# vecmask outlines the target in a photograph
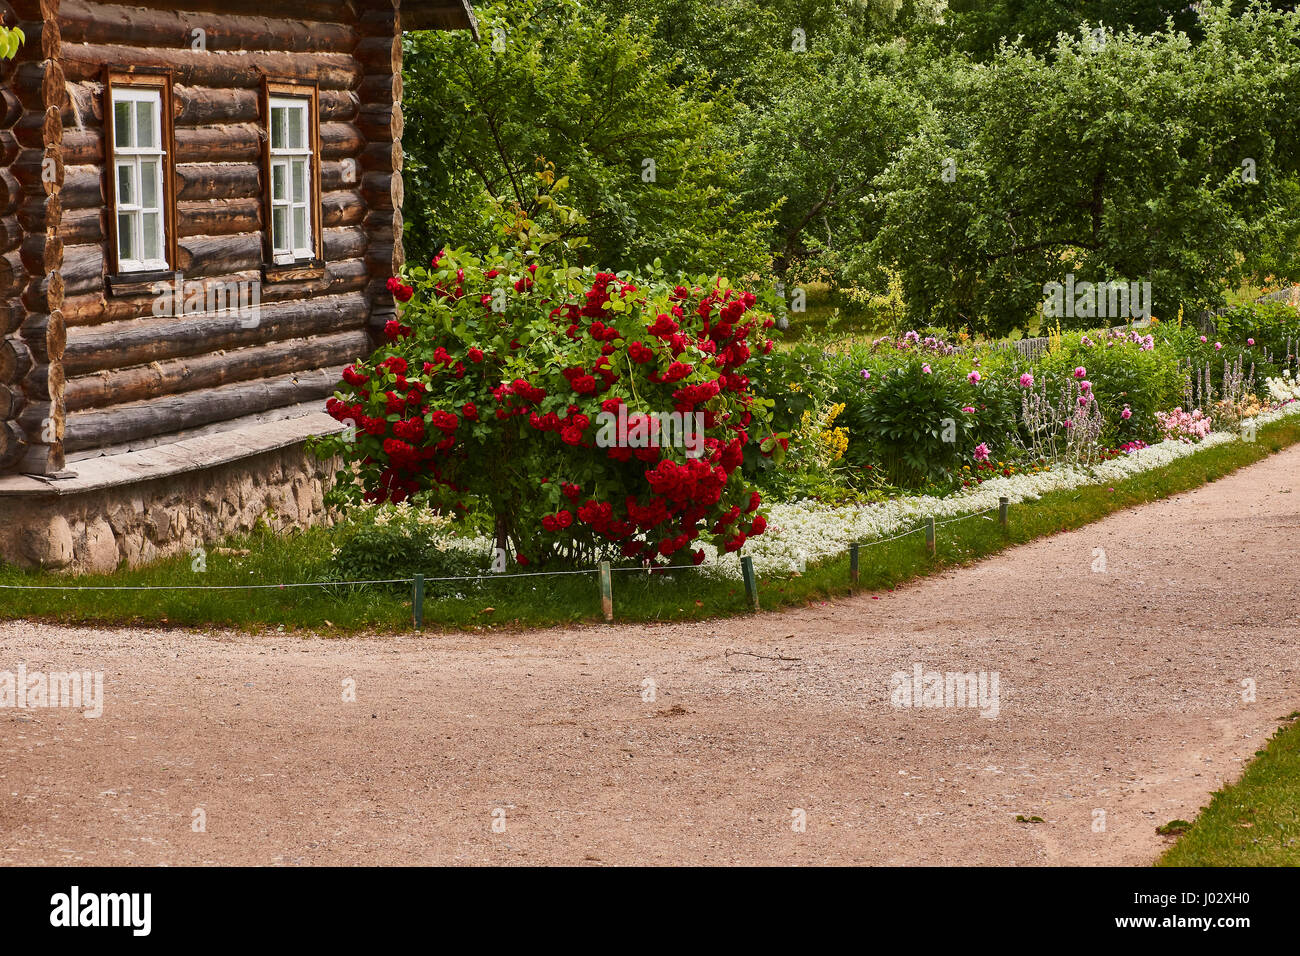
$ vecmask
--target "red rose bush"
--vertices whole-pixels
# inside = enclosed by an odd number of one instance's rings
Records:
[[[519,563],[588,562],[600,556],[675,565],[703,562],[706,542],[722,553],[735,552],[766,527],[759,493],[745,483],[740,469],[747,443],[769,437],[765,403],[753,397],[745,368],[771,317],[757,309],[755,298],[718,279],[676,286],[576,267],[567,260],[580,240],[566,240],[521,216],[504,233],[509,246],[481,258],[461,249],[445,251],[388,282],[401,311],[384,329],[385,344],[367,359],[348,366],[327,411],[348,427],[325,444],[346,461],[338,485],[344,495],[376,502],[416,501],[485,530]],[[574,224],[577,215],[541,197],[561,226]]]

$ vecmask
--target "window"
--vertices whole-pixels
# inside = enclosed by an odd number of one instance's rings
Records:
[[[111,90],[112,118],[112,165],[114,208],[114,229],[118,272],[168,270],[167,202],[163,118],[163,90],[158,87],[113,86]]]
[[[313,197],[315,193],[313,150],[314,137],[311,124],[311,100],[305,96],[269,96],[270,231],[272,260],[277,265],[312,259],[316,252],[313,230]]]

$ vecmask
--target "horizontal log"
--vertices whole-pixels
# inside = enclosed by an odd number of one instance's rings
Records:
[[[54,146],[43,149],[22,149],[18,157],[10,168],[14,176],[28,194],[37,192],[52,193],[63,186],[65,175],[64,161],[61,147]]]
[[[389,173],[370,172],[362,176],[362,195],[371,209],[400,209],[404,200],[404,181],[400,172]]]
[[[15,58],[20,62],[35,60],[57,59],[61,40],[61,29],[57,15],[49,19],[40,19],[28,20],[21,25],[25,35],[25,39]]]
[[[64,355],[65,370],[70,377],[106,369],[111,369],[294,338],[299,338],[363,326],[368,312],[365,297],[358,292],[341,295],[263,305],[254,325],[246,315],[228,313],[211,316],[162,317],[98,326],[92,329],[71,329]]]
[[[16,209],[23,198],[23,187],[15,175],[7,168],[0,168],[0,216],[8,216]]]
[[[104,65],[131,64],[138,67],[171,68],[175,83],[191,86],[236,88],[254,90],[260,87],[264,75],[316,82],[322,90],[352,90],[358,85],[362,77],[359,65],[348,53],[295,53],[268,51],[211,53],[192,50],[189,46],[172,48],[89,43],[64,44],[61,50],[62,69],[68,80],[79,82],[91,81],[102,75]]]
[[[86,243],[103,243],[107,241],[107,235],[105,223],[105,210],[101,208],[90,208],[69,211],[62,216],[58,232],[66,246]]]
[[[223,87],[177,85],[174,89],[175,126],[178,132],[184,127],[221,126],[233,124],[252,124],[257,127],[261,122],[260,94],[257,90]],[[360,102],[355,92],[323,89],[318,98],[321,123],[350,123],[357,119]]]
[[[364,329],[355,329],[304,340],[296,339],[232,351],[103,372],[70,380],[64,391],[68,413],[164,396],[298,371],[340,366],[369,353],[369,335]]]
[[[32,366],[32,358],[28,347],[21,339],[11,336],[0,341],[0,383],[12,384],[20,382]]]
[[[0,129],[0,168],[10,165],[17,157],[21,147],[12,131],[8,129]],[[358,141],[361,141],[358,132]]]
[[[22,147],[43,149],[46,145],[56,145],[61,143],[63,132],[63,123],[61,110],[57,107],[50,107],[43,113],[25,113],[13,126],[14,136]]]
[[[366,139],[372,142],[401,141],[404,123],[401,105],[396,104],[389,106],[374,106],[367,104],[365,108],[360,108],[356,124]]]
[[[215,278],[195,278],[183,276],[185,283],[196,283],[200,294],[206,299],[208,286],[214,283],[222,284],[255,281],[261,283],[261,306],[292,300],[311,300],[363,290],[370,278],[364,260],[355,259],[327,263],[324,276],[320,279],[270,282],[261,282],[261,269],[244,271]],[[158,296],[152,294],[132,296],[107,296],[101,292],[82,296],[65,298],[61,311],[68,327],[90,327],[142,318],[152,318]]]
[[[103,208],[105,204],[102,169],[98,166],[81,166],[65,167],[63,173],[63,183],[60,191],[63,209],[67,210],[93,208]]]
[[[66,348],[67,334],[64,316],[61,311],[57,310],[51,313],[30,316],[22,326],[21,337],[29,349],[34,364],[61,363]]]
[[[61,267],[63,259],[63,240],[57,235],[48,235],[44,233],[28,234],[20,246],[23,265],[28,274],[43,274]]]
[[[101,129],[92,127],[83,128],[67,127],[64,133],[61,152],[63,162],[69,165],[98,165],[104,161],[104,137]]]
[[[19,299],[7,298],[0,301],[0,337],[15,333],[27,318],[27,311]]]
[[[403,86],[401,72],[385,72],[365,75],[361,80],[357,89],[363,103],[381,105],[400,103],[402,99]]]
[[[26,400],[20,388],[10,385],[0,385],[0,422],[7,422],[17,416],[25,405]]]
[[[260,168],[256,163],[192,163],[176,165],[175,170],[178,200],[229,200],[261,197]]]
[[[20,426],[11,421],[0,419],[0,469],[11,471],[27,450],[27,446],[24,434]]]
[[[179,241],[180,259],[177,267],[189,277],[197,278],[217,276],[259,268],[263,259],[263,240],[259,234],[242,233],[228,236],[211,236],[181,237]]]
[[[21,63],[11,79],[11,87],[24,109],[42,111],[49,106],[62,107],[67,99],[64,71],[58,59],[47,59]]]
[[[353,188],[329,192],[322,194],[322,224],[324,228],[357,225],[363,222],[366,212],[366,208],[359,192]]]
[[[154,8],[183,11],[191,14],[198,13],[224,15],[264,15],[268,8],[265,0],[149,0],[149,5]],[[354,0],[294,0],[291,10],[294,17],[303,20],[331,23],[351,23],[355,18]]]
[[[0,128],[8,128],[14,125],[21,117],[24,105],[16,93],[9,85],[5,84],[0,90]]]
[[[390,33],[386,35],[369,36],[359,40],[354,51],[354,55],[366,73],[400,73],[402,66],[401,36]]]
[[[179,202],[178,207],[178,233],[180,237],[199,236],[220,236],[261,231],[261,200],[249,198],[224,201]]]
[[[31,313],[49,313],[61,309],[64,296],[64,282],[61,271],[54,271],[43,276],[30,278],[22,292],[22,302]]]
[[[177,127],[175,131],[175,161],[179,164],[194,163],[245,162],[260,163],[262,154],[262,146],[258,127],[254,122],[242,123],[230,123],[218,126]]]
[[[368,240],[368,236],[365,230],[357,225],[348,227],[332,228],[322,230],[324,258],[328,261],[357,259],[364,256]]]
[[[63,264],[61,273],[64,284],[64,294],[74,296],[82,295],[103,289],[106,264],[105,259],[105,246],[98,244],[83,244],[64,248]]]
[[[209,53],[245,50],[276,50],[290,52],[323,52],[350,53],[358,43],[355,31],[347,24],[237,15],[218,8],[205,15],[195,13],[189,3],[182,9],[156,9],[89,2],[85,0],[63,0],[60,12],[63,37],[70,42],[138,46],[189,47],[196,38],[194,28],[204,29],[203,39]],[[303,16],[300,5],[295,3],[291,10],[295,17]]]
[[[65,386],[63,367],[58,361],[48,364],[35,364],[24,379],[22,389],[29,402],[56,403],[63,397]]]
[[[164,434],[172,434],[213,423],[327,397],[337,385],[337,370],[320,369],[235,384],[102,409],[82,411],[69,416],[64,444],[69,452],[124,443]]]
[[[366,147],[361,156],[361,164],[363,169],[367,171],[384,172],[401,172],[404,162],[404,152],[400,141],[372,143]]]
[[[333,160],[354,157],[360,154],[365,145],[365,141],[359,129],[351,123],[335,122],[320,124],[321,157],[326,160]]]
[[[50,436],[56,441],[63,439],[66,417],[61,402],[50,400],[33,401],[28,393],[28,403],[20,414],[18,421],[26,433],[29,444],[45,443]]]
[[[38,475],[57,475],[65,470],[66,464],[64,448],[60,441],[49,445],[28,444],[18,462],[11,470],[25,474]]]
[[[17,218],[21,227],[29,233],[44,232],[58,229],[61,222],[63,207],[61,193],[55,193],[50,195],[36,194],[24,197],[17,211]],[[0,169],[0,181],[4,172]]]
[[[0,217],[0,255],[19,247],[25,235],[19,223],[16,215]]]
[[[23,264],[22,253],[18,250],[12,250],[0,256],[0,298],[7,298],[18,294],[28,278],[28,273]]]

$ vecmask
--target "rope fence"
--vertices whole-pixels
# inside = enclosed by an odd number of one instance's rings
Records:
[[[0,584],[0,590],[33,591],[247,591],[399,584],[411,584],[414,624],[417,629],[423,627],[425,584],[460,581],[476,582],[571,575],[598,575],[603,614],[606,621],[613,621],[612,576],[616,572],[657,573],[673,570],[694,570],[700,566],[694,564],[611,568],[609,561],[603,561],[595,568],[568,570],[428,577],[418,573],[408,578],[236,585],[75,585],[71,586],[49,585]],[[941,526],[999,511],[1000,526],[1007,527],[1009,500],[1002,496],[998,506],[936,522],[933,516],[926,518],[924,522],[904,532],[866,542],[853,542],[848,547],[850,584],[858,584],[860,550],[898,540],[924,530],[928,552],[933,556],[937,549],[936,529]],[[760,605],[752,556],[740,557],[742,575],[748,602],[756,612]],[[840,557],[841,553],[827,557]]]

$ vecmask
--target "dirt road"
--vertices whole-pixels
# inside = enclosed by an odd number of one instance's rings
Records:
[[[127,864],[618,863],[1145,864],[1165,845],[1155,826],[1196,812],[1300,703],[1300,514],[1300,448],[1293,448],[1218,483],[900,590],[747,619],[650,627],[599,626],[528,633],[334,640],[0,623],[0,671],[104,671],[104,715],[92,720],[71,709],[0,709],[0,864]],[[986,708],[891,706],[891,674],[927,671],[986,673]]]

